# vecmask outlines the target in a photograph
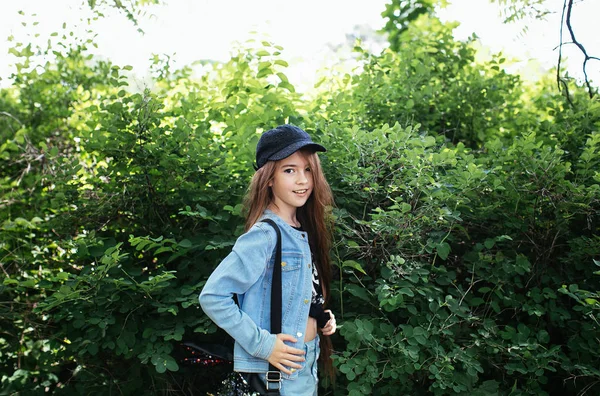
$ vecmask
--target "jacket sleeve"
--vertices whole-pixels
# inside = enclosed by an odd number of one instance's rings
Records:
[[[244,312],[240,309],[233,299],[233,294],[244,294],[265,272],[274,247],[275,238],[275,232],[271,233],[263,229],[263,224],[256,224],[246,233],[239,237],[230,253],[211,274],[199,296],[200,305],[209,318],[230,335],[251,355],[267,361],[275,346],[276,336],[261,328]]]

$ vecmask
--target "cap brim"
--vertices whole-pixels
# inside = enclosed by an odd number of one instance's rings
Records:
[[[317,151],[324,152],[328,151],[324,147],[318,144],[311,141],[300,141],[294,143],[290,145],[270,156],[269,156],[268,160],[272,160],[275,161],[279,160],[284,159],[295,153],[297,151],[304,148],[312,150],[315,152]]]

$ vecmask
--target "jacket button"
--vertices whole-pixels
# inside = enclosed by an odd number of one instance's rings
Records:
[[[304,302],[304,304],[308,304],[309,300],[307,299],[305,299]]]
[[[296,336],[297,334],[297,337],[302,337],[303,334],[301,332],[297,332]]]
[[[311,268],[311,264],[308,264],[308,268],[310,269]]]
[[[282,261],[281,264],[282,267],[284,267],[288,264],[287,263]]]

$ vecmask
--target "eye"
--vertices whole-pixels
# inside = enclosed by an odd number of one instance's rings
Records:
[[[290,174],[294,172],[294,169],[290,168],[286,169],[284,169],[283,172],[286,173]]]
[[[305,170],[305,171],[310,172],[312,171],[310,167],[307,167]]]

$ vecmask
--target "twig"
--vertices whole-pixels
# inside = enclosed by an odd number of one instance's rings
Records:
[[[564,90],[566,99],[572,108],[574,106],[570,98],[567,82],[562,79],[560,74],[561,68],[562,55],[563,39],[563,29],[565,17],[565,13],[567,6],[567,0],[564,0],[563,8],[561,17],[560,38],[559,51],[559,55],[557,63],[557,73],[556,75],[558,88],[560,93],[562,91],[561,86]]]
[[[589,80],[586,69],[587,62],[591,59],[596,60],[600,60],[596,57],[590,57],[587,52],[584,46],[576,40],[571,24],[571,15],[573,3],[573,0],[569,0],[567,12],[566,24],[570,34],[572,41],[581,51],[584,54],[585,58],[582,66],[582,70],[584,74],[585,82],[588,89],[588,93],[591,100],[594,96],[594,92]]]
[[[1,110],[0,115],[8,116],[7,117],[11,118],[16,121],[22,126],[23,126],[23,124],[19,119],[7,112],[2,111]]]

